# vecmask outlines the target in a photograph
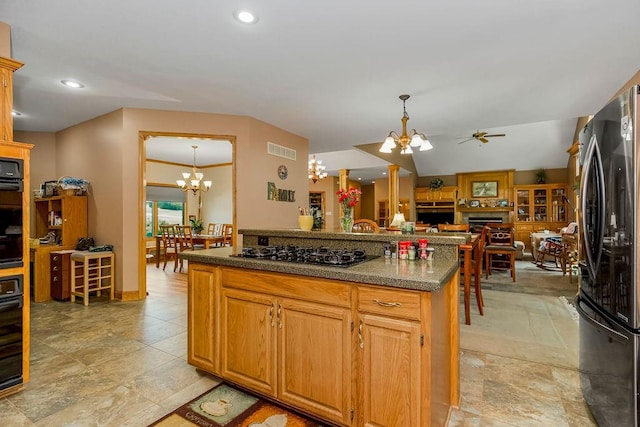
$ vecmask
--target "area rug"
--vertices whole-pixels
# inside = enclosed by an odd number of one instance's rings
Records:
[[[226,383],[222,383],[189,402],[152,424],[150,426],[167,427],[187,427],[191,426],[208,427],[300,427],[323,426],[320,422],[299,414],[240,390]]]

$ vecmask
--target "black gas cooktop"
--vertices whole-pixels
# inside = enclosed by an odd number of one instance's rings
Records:
[[[346,267],[361,263],[378,257],[376,256],[366,255],[365,251],[360,249],[333,249],[326,247],[306,247],[291,245],[286,246],[270,246],[257,248],[249,247],[243,248],[241,254],[233,255],[239,257],[298,263],[324,265]]]

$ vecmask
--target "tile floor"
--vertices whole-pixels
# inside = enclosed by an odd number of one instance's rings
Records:
[[[90,305],[55,302],[32,304],[32,334],[31,379],[22,392],[0,399],[0,425],[8,426],[145,426],[216,384],[216,379],[197,371],[186,363],[186,275],[149,267],[149,298],[144,302],[113,302],[92,300]],[[582,399],[577,372],[577,323],[561,299],[553,295],[534,295],[512,285],[508,292],[487,289],[484,293],[486,315],[482,317],[472,308],[472,326],[461,324],[461,407],[453,413],[449,426],[595,426]],[[542,275],[529,281],[540,285],[557,279]],[[499,289],[499,276],[495,275],[495,286],[486,287]],[[518,282],[527,283],[526,274]]]

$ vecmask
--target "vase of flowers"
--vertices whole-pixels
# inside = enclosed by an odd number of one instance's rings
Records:
[[[359,198],[362,192],[355,188],[351,187],[347,190],[341,189],[337,192],[338,200],[341,206],[342,214],[340,221],[341,227],[343,232],[350,233],[353,223],[353,210],[355,206],[359,201]]]

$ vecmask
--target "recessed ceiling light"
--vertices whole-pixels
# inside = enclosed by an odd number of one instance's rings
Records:
[[[244,10],[239,10],[235,12],[234,11],[234,15],[235,19],[242,23],[247,24],[255,24],[258,20],[257,16],[255,15],[251,12]]]
[[[386,175],[388,173],[384,172],[383,171],[382,175]]]
[[[84,84],[74,80],[64,79],[66,80],[61,80],[61,83],[65,86],[71,88],[83,88],[85,87]]]
[[[12,116],[16,117],[21,116],[22,116],[22,113],[19,112],[15,110],[12,111]]]

